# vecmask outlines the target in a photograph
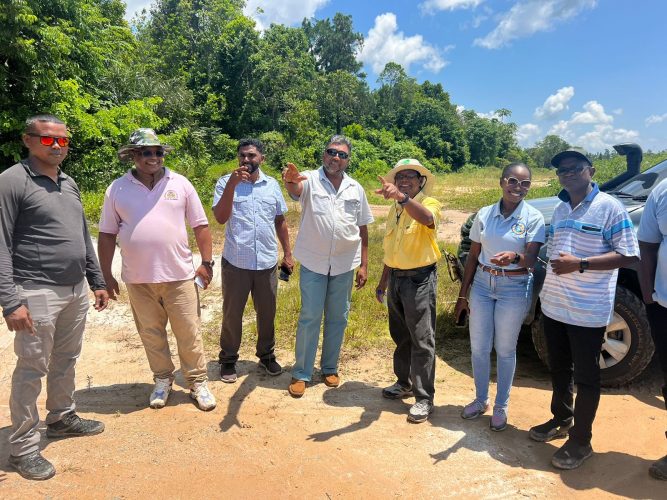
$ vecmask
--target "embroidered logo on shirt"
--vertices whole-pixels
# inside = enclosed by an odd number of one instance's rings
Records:
[[[511,231],[515,234],[520,236],[525,234],[526,230],[526,228],[525,224],[521,222],[518,222],[511,226]]]
[[[169,190],[165,192],[164,197],[165,200],[169,200],[173,201],[174,200],[178,200],[178,193],[172,190]]]

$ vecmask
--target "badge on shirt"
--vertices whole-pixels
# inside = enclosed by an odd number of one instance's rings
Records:
[[[178,200],[178,195],[176,191],[172,190],[167,190],[164,195],[164,199],[166,200],[175,201],[173,200]]]
[[[517,222],[511,226],[511,231],[516,235],[521,236],[525,234],[526,232],[526,225],[522,222]]]

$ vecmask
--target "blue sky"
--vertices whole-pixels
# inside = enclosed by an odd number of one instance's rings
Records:
[[[453,103],[487,116],[500,108],[510,108],[513,121],[519,125],[519,138],[521,146],[530,146],[549,133],[556,133],[572,144],[584,147],[591,152],[601,151],[618,142],[637,142],[646,150],[667,150],[667,59],[664,54],[667,45],[663,33],[667,10],[667,2],[663,0],[247,0],[246,13],[255,19],[259,30],[273,22],[296,26],[306,17],[327,18],[338,12],[352,15],[355,30],[364,34],[365,44],[359,56],[372,87],[386,62],[399,62],[420,82],[426,80],[442,83]],[[128,0],[128,20],[136,9],[151,4],[146,0]]]

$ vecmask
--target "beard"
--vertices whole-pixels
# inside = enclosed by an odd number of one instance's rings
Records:
[[[259,169],[260,164],[256,162],[244,162],[242,166],[246,167],[249,174],[252,174]]]

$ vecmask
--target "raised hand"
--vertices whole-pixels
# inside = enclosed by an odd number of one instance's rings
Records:
[[[300,183],[302,181],[307,180],[307,177],[299,173],[297,167],[292,163],[287,163],[285,168],[282,173],[283,182],[287,183],[296,184]]]
[[[386,199],[403,200],[405,196],[405,194],[399,191],[397,187],[393,184],[384,179],[383,177],[378,175],[378,179],[382,184],[382,188],[375,190],[375,193],[381,195]]]

